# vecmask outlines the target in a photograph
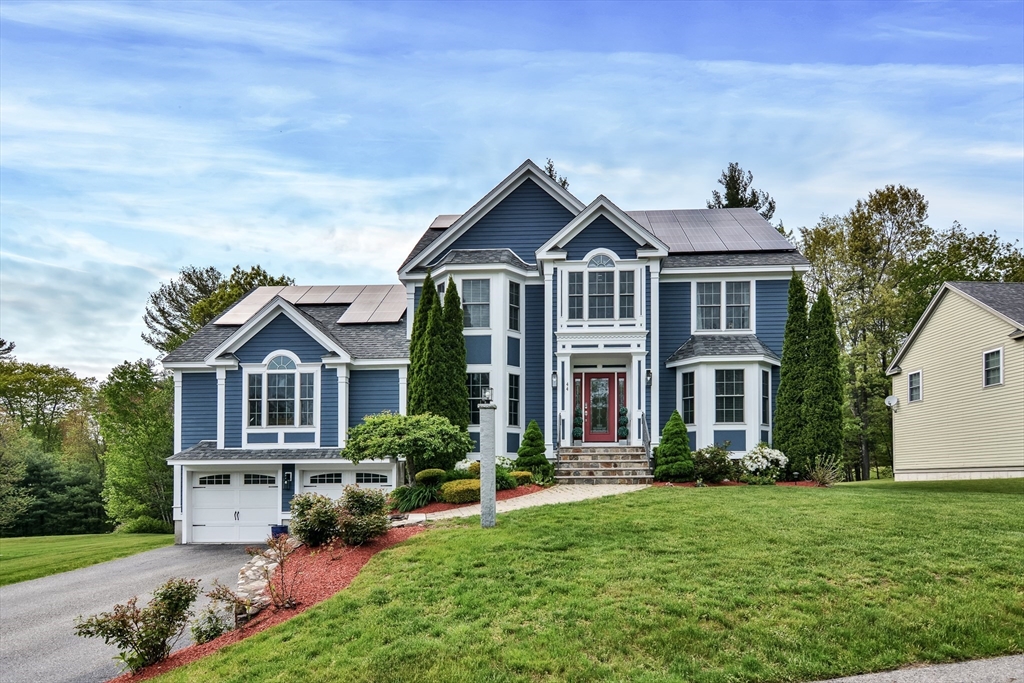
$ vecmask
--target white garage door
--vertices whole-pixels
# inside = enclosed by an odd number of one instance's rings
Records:
[[[336,499],[340,498],[346,485],[356,485],[362,488],[379,488],[387,491],[391,489],[392,485],[388,474],[372,472],[322,472],[310,471],[303,474],[303,493],[313,492]]]
[[[270,526],[280,523],[279,494],[275,473],[258,472],[242,473],[205,473],[193,472],[192,476],[191,505],[192,541],[199,543],[256,543],[265,541],[270,534]]]

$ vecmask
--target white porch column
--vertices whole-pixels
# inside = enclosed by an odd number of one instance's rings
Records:
[[[217,448],[222,450],[225,446],[225,420],[226,398],[226,369],[222,367],[216,368],[217,384]]]
[[[191,542],[191,520],[192,516],[190,507],[191,503],[191,472],[188,467],[182,466],[182,507],[181,522],[182,526],[181,533],[181,544],[187,544]]]
[[[626,376],[632,385],[627,391],[627,396],[633,395],[631,414],[631,431],[632,437],[630,446],[643,446],[643,436],[640,421],[644,408],[644,402],[646,387],[646,370],[645,365],[646,351],[631,354],[631,372]]]
[[[349,387],[349,369],[348,365],[344,365],[337,368],[338,395],[338,438],[339,447],[343,448],[347,440],[348,421]]]
[[[174,388],[174,453],[177,454],[182,450],[181,446],[182,408],[182,371],[178,370],[173,370]]]
[[[554,458],[554,446],[556,442],[556,433],[557,425],[552,424],[552,417],[553,413],[551,379],[552,369],[553,339],[554,331],[550,328],[554,310],[552,302],[553,285],[552,268],[550,264],[546,264],[546,270],[544,274],[544,327],[544,365],[545,371],[543,380],[544,388],[544,414],[546,454],[549,459]]]

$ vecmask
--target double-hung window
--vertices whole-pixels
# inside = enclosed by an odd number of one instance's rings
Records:
[[[750,282],[725,282],[726,292],[726,329],[750,329]]]
[[[1003,383],[1002,356],[1002,349],[997,349],[983,353],[983,364],[984,374],[983,385],[985,387],[998,385]]]
[[[766,370],[762,370],[761,375],[761,425],[770,425],[770,372]]]
[[[611,319],[615,318],[614,305],[614,283],[615,275],[614,271],[590,271],[588,275],[588,318],[592,320],[599,319]]]
[[[470,416],[470,424],[475,425],[480,425],[480,411],[479,406],[484,397],[484,390],[490,386],[489,377],[489,373],[467,373],[467,385],[469,398]]]
[[[584,308],[583,272],[578,271],[568,272],[568,318],[571,320],[582,320]]]
[[[682,411],[681,416],[685,424],[695,424],[695,384],[694,380],[695,376],[695,372],[684,372],[682,375]]]
[[[623,271],[619,273],[619,319],[629,319],[634,317],[635,303],[635,284],[634,279],[635,273],[632,271]]]
[[[315,384],[314,372],[298,372],[295,362],[291,358],[282,355],[273,357],[267,365],[266,373],[249,373],[247,383],[247,423],[248,427],[275,426],[314,426]]]
[[[911,402],[922,401],[922,374],[920,370],[909,374],[908,377],[908,401]]]
[[[515,331],[520,331],[520,284],[515,282],[509,282],[509,329]]]
[[[697,330],[717,330],[721,328],[721,288],[719,282],[697,282]]]
[[[748,280],[736,282],[696,282],[696,313],[697,321],[696,330],[747,330],[751,328],[751,284]],[[724,302],[722,293],[724,285]]]
[[[744,418],[743,404],[744,400],[744,370],[740,369],[715,370],[716,412],[716,423],[744,423]]]
[[[508,377],[509,381],[508,390],[508,422],[509,426],[519,426],[520,394],[520,376],[516,374],[510,374]]]
[[[486,279],[462,280],[463,291],[464,327],[469,328],[485,328],[490,327],[489,305],[490,301],[490,281]]]

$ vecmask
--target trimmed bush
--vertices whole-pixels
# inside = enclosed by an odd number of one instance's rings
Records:
[[[550,480],[554,474],[554,467],[547,459],[543,434],[535,420],[531,420],[524,433],[522,442],[517,454],[516,466],[520,469],[532,472],[536,480],[541,481]]]
[[[130,520],[120,525],[115,529],[115,533],[142,534],[168,534],[174,532],[173,526],[169,523],[146,516],[142,516],[137,518]]]
[[[440,496],[444,502],[452,504],[471,503],[480,501],[480,483],[479,479],[466,479],[447,482],[442,485],[440,491]]]
[[[694,476],[706,483],[721,483],[724,479],[733,477],[734,468],[727,451],[719,446],[712,445],[696,451],[691,454],[694,468]]]
[[[415,475],[415,481],[419,484],[426,486],[431,486],[438,485],[444,481],[446,472],[442,469],[432,468],[430,469],[422,470]]]
[[[470,463],[468,470],[474,477],[479,478],[480,474],[481,465],[479,461],[474,461]]]
[[[291,509],[292,517],[290,525],[290,532],[309,547],[317,547],[328,543],[338,535],[338,511],[335,501],[325,496],[315,493],[306,493],[294,497],[291,502]]]
[[[473,475],[468,469],[453,469],[445,472],[444,482],[460,480],[475,479],[479,477]]]
[[[663,431],[661,442],[658,447],[657,466],[654,471],[654,478],[660,481],[672,481],[677,482],[694,480],[694,463],[691,456],[686,428],[678,411],[674,410]]]
[[[517,471],[519,470],[510,472],[510,476],[516,479],[519,485],[527,485],[533,482],[533,476],[531,472],[527,471]]]
[[[510,472],[504,468],[496,467],[495,476],[496,490],[508,490],[517,488],[518,484],[517,480],[513,477],[512,477]]]
[[[355,515],[360,516],[387,514],[389,510],[386,494],[381,489],[361,488],[357,486],[346,486],[339,504],[341,508]]]

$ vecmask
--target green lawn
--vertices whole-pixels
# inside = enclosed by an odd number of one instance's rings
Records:
[[[172,544],[175,538],[169,534],[92,534],[81,535],[7,538],[0,538],[0,586],[68,571]]]
[[[346,591],[296,618],[164,677],[172,681],[673,681],[801,681],[894,668],[914,662],[962,660],[1024,651],[1024,480],[926,484],[873,483],[824,489],[779,487],[661,488],[576,504],[541,507],[502,515],[496,530],[480,530],[477,518],[450,523],[376,556]]]

